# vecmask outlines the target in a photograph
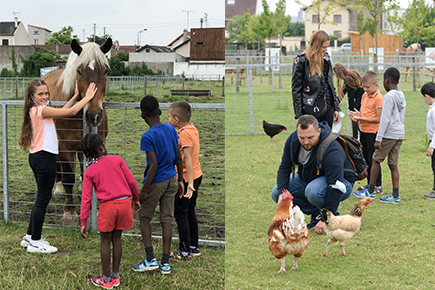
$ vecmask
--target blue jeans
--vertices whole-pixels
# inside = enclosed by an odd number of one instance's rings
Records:
[[[294,198],[293,203],[298,206],[299,206],[303,213],[309,215],[316,214],[320,213],[320,209],[324,207],[327,192],[328,188],[327,180],[325,176],[321,176],[308,183],[304,181],[300,178],[298,174],[294,174],[294,180],[292,174],[290,177],[289,185],[288,189]],[[346,192],[342,194],[340,202],[346,199],[350,196],[353,189],[353,184],[344,179],[344,183],[346,187]],[[278,193],[277,186],[275,186],[272,191],[271,198],[276,202],[278,202],[278,198],[281,193]],[[338,215],[338,211],[334,214]]]

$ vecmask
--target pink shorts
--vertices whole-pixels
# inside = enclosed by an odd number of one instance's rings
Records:
[[[131,202],[130,197],[120,200],[113,200],[104,202],[100,204],[100,208],[98,214],[97,223],[97,227],[100,232],[111,232],[114,230],[125,230],[133,228],[133,216]]]

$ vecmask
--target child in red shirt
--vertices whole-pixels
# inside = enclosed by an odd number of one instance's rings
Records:
[[[94,285],[109,289],[119,285],[119,268],[122,252],[121,236],[123,230],[129,229],[133,227],[133,216],[130,196],[133,196],[133,211],[136,212],[140,209],[138,186],[134,177],[121,157],[115,155],[107,156],[107,150],[101,136],[97,134],[86,134],[81,141],[81,148],[83,152],[90,161],[84,174],[80,216],[81,222],[81,236],[86,239],[87,231],[87,221],[92,198],[92,188],[95,187],[95,193],[100,203],[100,207],[98,217],[98,228],[101,238],[101,256],[103,276],[94,276],[91,280]],[[113,258],[112,271],[110,268],[111,251],[109,246],[113,243]]]

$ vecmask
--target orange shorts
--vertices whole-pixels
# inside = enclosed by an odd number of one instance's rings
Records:
[[[125,230],[133,228],[133,216],[131,202],[130,197],[120,200],[113,200],[104,202],[100,204],[100,208],[98,214],[97,223],[97,227],[100,232],[111,232],[114,230]]]

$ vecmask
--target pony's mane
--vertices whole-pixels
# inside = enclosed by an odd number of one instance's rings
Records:
[[[98,65],[110,67],[108,61],[105,55],[101,50],[99,45],[95,43],[87,43],[82,46],[82,50],[79,56],[73,51],[70,52],[66,66],[64,70],[60,76],[57,83],[59,87],[63,81],[62,92],[69,96],[73,95],[75,88],[75,84],[77,76],[77,68],[82,65],[87,65],[94,61],[95,61],[94,66]]]

